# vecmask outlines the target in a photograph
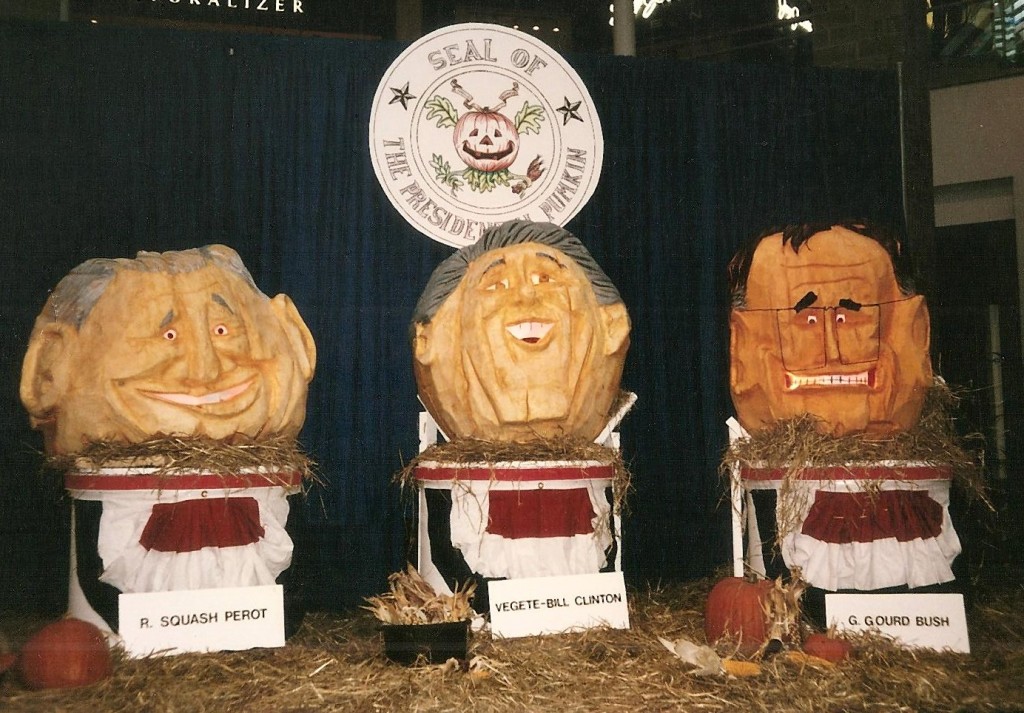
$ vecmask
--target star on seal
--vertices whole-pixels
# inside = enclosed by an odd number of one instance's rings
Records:
[[[390,89],[393,93],[393,96],[388,104],[393,104],[397,102],[401,103],[403,109],[408,110],[408,101],[415,98],[415,95],[409,94],[409,82],[406,82],[404,86],[400,89],[390,87]]]
[[[578,112],[582,102],[580,101],[572,102],[566,97],[564,97],[564,105],[555,109],[563,114],[563,126],[567,125],[571,118],[582,122],[583,120]]]

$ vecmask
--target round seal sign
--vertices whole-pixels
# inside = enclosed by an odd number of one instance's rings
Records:
[[[370,116],[369,139],[372,162],[379,181],[394,206],[416,229],[445,244],[461,248],[477,241],[485,228],[514,218],[565,224],[586,204],[597,186],[603,159],[603,139],[600,122],[586,85],[558,53],[532,36],[498,25],[472,23],[449,26],[428,34],[406,49],[388,69],[377,88]]]

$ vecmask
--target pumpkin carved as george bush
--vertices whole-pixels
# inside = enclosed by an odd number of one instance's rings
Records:
[[[25,685],[31,689],[67,689],[90,685],[110,676],[113,668],[110,650],[103,634],[96,626],[79,619],[67,618],[46,625],[25,643],[19,655],[18,670]]]
[[[755,432],[783,420],[814,414],[820,431],[836,435],[859,433],[878,439],[913,427],[918,421],[926,393],[933,380],[929,353],[930,323],[924,296],[916,294],[899,238],[878,227],[854,224],[799,224],[756,238],[735,255],[729,266],[733,305],[730,317],[730,388],[738,419],[747,431]]]

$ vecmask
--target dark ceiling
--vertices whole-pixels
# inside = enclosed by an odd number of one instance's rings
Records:
[[[330,34],[395,40],[399,14],[419,4],[422,16],[421,33],[463,21],[492,22],[508,25],[519,24],[522,30],[535,33],[561,51],[606,53],[612,50],[612,29],[609,24],[611,0],[384,0],[377,2],[370,0],[70,0],[70,19],[81,21],[94,20],[104,23],[165,24],[180,26],[222,26],[234,29]],[[657,49],[710,37],[718,39],[718,46],[747,45],[778,36],[778,24],[775,20],[777,0],[646,0],[634,24],[638,54],[657,53]],[[790,5],[810,7],[810,0],[789,0]],[[550,34],[553,27],[559,27],[558,34]]]

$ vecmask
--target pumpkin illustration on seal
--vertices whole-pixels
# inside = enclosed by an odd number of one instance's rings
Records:
[[[452,140],[458,159],[465,164],[465,169],[455,170],[447,159],[439,153],[432,154],[430,165],[434,170],[437,181],[455,194],[465,186],[478,193],[487,193],[499,187],[510,189],[512,193],[520,196],[539,180],[545,171],[542,157],[538,154],[529,163],[524,174],[511,171],[520,151],[523,136],[540,133],[545,114],[543,106],[526,101],[512,119],[502,113],[507,101],[519,94],[519,82],[513,82],[511,88],[501,93],[495,106],[480,106],[456,78],[450,81],[451,92],[463,98],[463,106],[470,111],[460,116],[459,111],[448,98],[437,93],[425,103],[425,119],[436,124],[436,128],[452,128]]]
[[[459,118],[454,131],[453,140],[460,157],[468,166],[484,172],[500,171],[512,165],[518,154],[520,141],[519,132],[510,120],[504,115],[495,111],[470,111]]]

